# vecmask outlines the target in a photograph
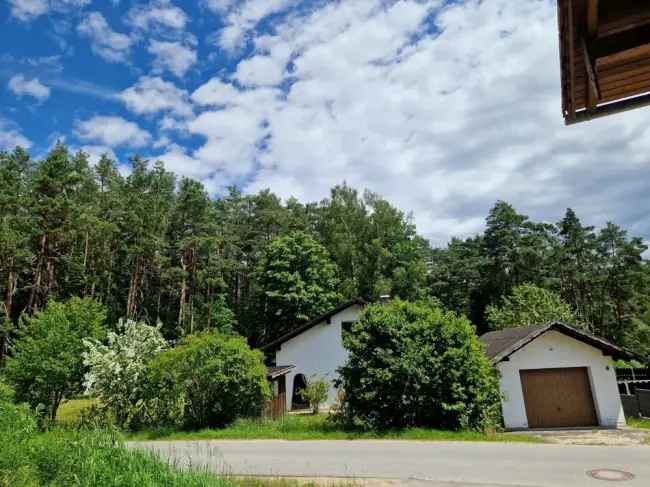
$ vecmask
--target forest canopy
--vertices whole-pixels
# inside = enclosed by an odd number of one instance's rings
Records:
[[[21,314],[31,315],[44,308],[49,300],[64,301],[72,297],[97,299],[106,307],[109,323],[117,324],[120,318],[139,319],[151,324],[161,323],[166,339],[175,339],[207,329],[243,334],[252,346],[262,345],[342,300],[361,297],[371,302],[386,294],[411,301],[434,296],[448,309],[467,315],[480,333],[489,329],[486,307],[499,304],[520,284],[530,284],[557,294],[581,322],[596,333],[649,356],[650,352],[650,266],[641,256],[647,249],[643,242],[612,222],[599,229],[585,225],[570,208],[558,223],[535,222],[500,200],[487,215],[485,232],[466,239],[453,239],[446,248],[433,248],[416,230],[412,218],[375,193],[358,191],[344,183],[331,189],[330,197],[318,202],[284,201],[268,190],[246,195],[234,187],[217,197],[208,194],[200,181],[177,177],[160,162],[152,163],[133,156],[129,175],[119,173],[117,163],[105,156],[94,166],[83,152],[72,154],[60,143],[40,162],[21,149],[0,156],[0,360],[19,331]]]

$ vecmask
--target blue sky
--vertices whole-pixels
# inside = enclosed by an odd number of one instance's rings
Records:
[[[413,212],[419,230],[437,244],[443,244],[452,236],[468,236],[483,229],[485,215],[497,199],[505,199],[535,219],[556,222],[570,205],[585,221],[598,226],[611,219],[646,239],[650,238],[650,149],[650,109],[566,128],[561,117],[555,0],[347,0],[197,0],[1,0],[0,11],[0,150],[23,144],[38,159],[59,139],[95,160],[104,152],[117,160],[123,172],[129,173],[128,157],[134,154],[163,162],[177,174],[201,179],[213,195],[234,183],[251,192],[268,187],[282,196],[312,201],[326,197],[330,187],[345,180],[353,186],[378,192],[406,211]]]

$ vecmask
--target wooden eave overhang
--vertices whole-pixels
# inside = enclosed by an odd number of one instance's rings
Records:
[[[558,7],[563,115],[567,124],[573,124],[644,106],[650,105],[650,0],[558,0]]]
[[[267,378],[270,380],[275,380],[287,374],[296,367],[294,365],[281,365],[279,366],[271,366],[267,367]]]

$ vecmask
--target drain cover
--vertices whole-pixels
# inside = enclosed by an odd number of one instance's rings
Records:
[[[593,478],[598,480],[611,481],[628,481],[634,479],[634,475],[631,473],[619,470],[611,469],[596,469],[587,472],[587,475]]]

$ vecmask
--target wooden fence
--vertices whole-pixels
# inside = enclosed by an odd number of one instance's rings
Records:
[[[263,413],[263,417],[273,419],[279,419],[283,417],[286,413],[286,393],[280,393],[267,402],[264,409]]]
[[[634,394],[625,394],[621,395],[622,403],[626,417],[650,417],[650,390],[645,390],[638,388]]]

